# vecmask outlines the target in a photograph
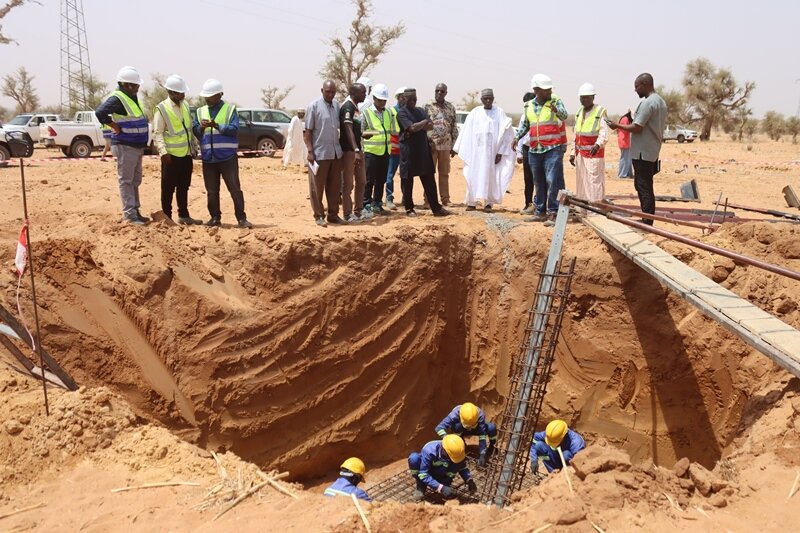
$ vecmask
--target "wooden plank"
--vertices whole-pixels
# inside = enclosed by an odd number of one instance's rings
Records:
[[[663,285],[680,295],[708,316],[796,376],[800,378],[800,332],[686,265],[657,246],[629,227],[601,216],[590,216],[583,219],[584,223],[595,230],[601,238],[659,281]]]
[[[68,373],[55,361],[43,347],[41,347],[42,357],[49,370],[60,379],[68,389],[73,391],[78,389],[78,386]],[[33,349],[30,336],[26,330],[13,315],[0,304],[0,319],[8,325],[11,329],[15,331],[24,344]]]

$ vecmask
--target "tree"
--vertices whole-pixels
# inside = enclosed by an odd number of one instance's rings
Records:
[[[150,76],[154,82],[152,87],[141,89],[138,95],[138,100],[144,113],[151,119],[155,108],[161,101],[168,97],[167,91],[163,86],[166,76],[160,73],[155,73]]]
[[[745,82],[744,86],[739,86],[729,69],[715,67],[709,60],[701,57],[689,62],[686,66],[683,79],[687,105],[690,121],[702,123],[700,140],[709,140],[714,125],[723,122],[737,108],[746,104],[756,85],[754,82]]]
[[[264,105],[269,109],[283,109],[282,104],[283,101],[296,86],[292,85],[282,90],[277,87],[269,86],[265,89],[261,89],[262,95],[261,99]]]
[[[800,133],[800,117],[794,116],[786,119],[785,123],[786,133],[791,134],[792,138],[792,143],[797,145],[797,137]]]
[[[663,86],[659,86],[656,91],[664,100],[667,106],[668,111],[667,118],[667,124],[683,124],[690,122],[687,111],[686,99],[683,93],[674,89],[667,89]],[[637,110],[633,109],[630,111],[634,112]]]
[[[96,77],[92,75],[84,82],[84,93],[79,97],[76,93],[78,89],[71,89],[70,100],[70,107],[64,110],[70,118],[78,111],[89,110],[94,110],[101,104],[108,95],[109,91],[107,84]],[[82,104],[85,95],[85,105]]]
[[[475,108],[482,104],[478,98],[481,91],[475,90],[473,91],[469,91],[462,99],[462,106],[466,111],[470,111]]]
[[[758,130],[760,126],[759,120],[752,118],[748,118],[742,127],[742,131],[747,135],[748,139],[752,139],[755,134]]]
[[[768,111],[765,115],[761,122],[761,126],[762,130],[771,140],[778,141],[785,132],[786,134],[786,121],[784,117],[781,113],[774,111]]]
[[[383,26],[375,25],[370,19],[373,9],[371,0],[351,0],[356,9],[356,15],[352,22],[348,36],[344,39],[334,35],[327,42],[332,49],[324,66],[320,71],[323,78],[332,80],[336,83],[339,94],[343,96],[347,94],[349,87],[360,77],[372,67],[378,64],[382,56],[387,53],[390,45],[405,33],[405,26],[402,21],[393,26]]]
[[[742,141],[748,124],[752,124],[752,110],[746,106],[740,106],[728,116],[726,120],[722,123],[723,131],[731,135],[732,140]]]
[[[26,3],[40,3],[33,0],[10,0],[6,5],[0,8],[0,19],[2,19],[13,9],[20,7]],[[0,44],[9,44],[16,41],[2,34],[2,27],[0,24]]]
[[[24,67],[20,67],[15,74],[8,74],[3,77],[1,93],[6,96],[12,99],[17,103],[16,114],[35,111],[40,102],[32,83],[35,77],[29,75],[28,71]]]

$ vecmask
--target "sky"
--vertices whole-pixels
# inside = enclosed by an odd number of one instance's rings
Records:
[[[416,86],[420,102],[431,100],[436,83],[444,82],[450,87],[447,99],[458,105],[467,92],[493,87],[497,104],[510,112],[521,112],[522,98],[536,72],[548,74],[571,113],[578,107],[577,87],[588,81],[597,86],[597,101],[615,115],[636,104],[633,81],[639,72],[651,71],[657,84],[679,89],[686,63],[700,56],[731,70],[737,81],[758,83],[750,104],[758,118],[771,109],[794,116],[800,104],[797,22],[800,18],[800,3],[796,0],[763,0],[759,3],[730,0],[638,2],[623,0],[553,2],[540,9],[534,1],[406,0],[402,3],[376,0],[373,21],[384,26],[403,21],[408,30],[368,74],[373,81],[387,84],[392,94],[398,86]],[[322,80],[319,71],[331,50],[325,41],[332,35],[345,36],[356,11],[349,0],[82,0],[92,73],[111,86],[120,66],[136,66],[148,86],[154,73],[179,74],[187,80],[192,95],[198,93],[205,79],[214,77],[223,82],[226,97],[243,107],[262,107],[260,87],[296,85],[283,105],[289,108],[304,107],[319,95]],[[14,10],[2,20],[3,32],[18,42],[0,47],[0,76],[24,66],[35,76],[34,84],[43,105],[60,104],[60,1],[41,0],[41,5],[31,4]],[[14,102],[0,95],[0,106],[13,109]]]

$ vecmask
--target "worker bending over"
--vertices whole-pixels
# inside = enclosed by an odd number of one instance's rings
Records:
[[[538,474],[538,458],[542,458],[548,473],[562,469],[563,465],[557,449],[560,448],[565,460],[568,465],[576,454],[585,448],[585,442],[581,435],[569,428],[564,420],[552,420],[546,427],[546,431],[534,433],[533,442],[530,449],[531,471]]]
[[[368,494],[363,490],[356,486],[365,479],[365,464],[360,458],[352,457],[343,462],[341,466],[338,479],[324,491],[324,496],[349,496],[354,493],[357,498],[370,502],[372,501]]]
[[[451,433],[462,437],[469,436],[479,436],[479,454],[478,466],[485,467],[486,460],[494,449],[497,438],[497,429],[495,423],[486,423],[484,412],[474,404],[468,402],[455,406],[451,412],[436,426],[435,431],[441,437]]]
[[[422,501],[427,487],[446,498],[454,497],[455,492],[451,485],[455,477],[458,473],[467,485],[470,492],[473,493],[477,491],[477,487],[465,462],[466,454],[464,441],[460,436],[451,434],[446,436],[440,441],[432,441],[427,443],[420,452],[410,453],[408,463],[411,474],[416,483],[416,489],[413,496],[414,501]]]

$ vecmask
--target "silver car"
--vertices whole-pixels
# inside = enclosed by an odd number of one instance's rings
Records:
[[[237,111],[240,122],[248,122],[272,126],[280,130],[285,139],[288,135],[288,130],[291,120],[291,116],[282,110],[268,109],[239,108]]]

